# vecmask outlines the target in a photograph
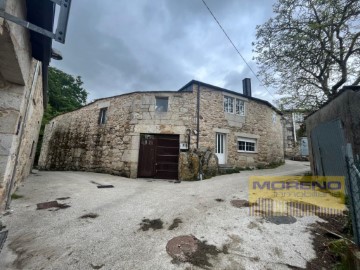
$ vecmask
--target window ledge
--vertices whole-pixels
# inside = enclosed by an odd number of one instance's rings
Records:
[[[258,151],[245,151],[237,150],[238,153],[242,153],[253,154],[258,154]]]

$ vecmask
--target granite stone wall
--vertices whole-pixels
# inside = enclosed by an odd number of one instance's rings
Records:
[[[140,134],[144,133],[155,134],[180,134],[180,143],[188,143],[188,133],[190,137],[190,149],[196,149],[197,131],[197,85],[193,84],[187,91],[137,92],[98,100],[78,110],[55,117],[46,127],[39,163],[40,169],[51,170],[78,170],[102,172],[136,178],[137,176]],[[216,132],[226,133],[226,146],[227,164],[236,167],[243,167],[259,165],[282,161],[284,157],[281,116],[274,109],[267,105],[247,98],[235,96],[245,101],[245,117],[224,113],[223,100],[224,93],[201,87],[200,96],[200,115],[199,150],[208,149],[214,154]],[[237,144],[238,137],[257,139],[257,151],[253,153],[243,153],[238,151]],[[156,97],[168,97],[169,107],[167,112],[155,112],[155,103]],[[101,108],[107,108],[107,120],[105,124],[99,124],[99,113]],[[187,161],[184,155],[180,155],[179,169]]]
[[[190,92],[181,93],[175,92],[165,92],[151,93],[133,93],[97,101],[76,111],[59,116],[54,119],[46,126],[43,145],[39,161],[40,169],[65,170],[81,170],[103,172],[130,177],[137,177],[137,171],[140,137],[140,133],[180,134],[180,142],[187,142],[186,129],[195,129],[194,119],[196,107],[194,93]],[[155,112],[155,97],[169,97],[169,103],[168,112]],[[105,124],[98,124],[100,108],[107,108],[107,120]],[[193,139],[190,146],[195,147]]]
[[[281,115],[268,106],[253,100],[245,98],[240,98],[245,101],[245,115],[243,116],[224,112],[223,106],[223,97],[224,95],[236,98],[240,97],[231,94],[212,90],[210,88],[200,87],[201,98],[200,107],[201,107],[200,122],[200,138],[201,146],[215,149],[215,141],[216,133],[221,133],[226,134],[226,148],[225,150],[227,157],[226,163],[238,167],[249,167],[268,164],[272,162],[278,162],[284,160],[283,137],[283,131]],[[237,142],[239,137],[244,138],[256,139],[257,149],[255,153],[246,153],[238,151]]]

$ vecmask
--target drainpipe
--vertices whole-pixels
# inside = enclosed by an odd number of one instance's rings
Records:
[[[41,62],[37,61],[30,90],[29,95],[25,97],[26,106],[25,107],[25,111],[19,134],[19,141],[18,146],[16,151],[15,162],[12,174],[11,179],[8,185],[8,189],[6,203],[6,209],[10,209],[9,208],[11,201],[11,192],[14,186],[16,171],[19,160],[19,155],[22,143],[24,130],[25,129],[28,115],[30,101],[32,98],[34,90],[35,89],[39,73],[39,69],[40,63]]]
[[[199,148],[199,140],[200,126],[199,128],[200,122],[200,83],[198,83],[197,100],[197,141],[196,145],[198,151]],[[199,157],[199,171],[198,180],[202,180],[203,178],[202,168],[202,164],[200,156]]]
[[[294,139],[295,145],[297,141],[296,132],[295,119],[293,111],[292,113],[292,119],[293,129]]]
[[[196,148],[199,149],[199,133],[200,131],[199,127],[200,121],[200,84],[198,83],[197,100],[197,137]]]

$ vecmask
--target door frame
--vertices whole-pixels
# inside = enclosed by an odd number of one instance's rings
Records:
[[[179,167],[178,169],[179,164],[180,142],[180,134],[172,134],[150,133],[140,133],[139,150],[137,169],[137,178],[141,178],[164,179],[179,179]],[[167,176],[162,178],[158,178],[158,172],[164,172],[163,168],[159,170],[157,169],[160,168],[162,163],[164,166],[164,161],[160,161],[161,156],[165,155],[160,153],[164,150],[159,150],[165,146],[158,146],[161,140],[164,140],[164,137],[171,137],[176,138],[177,144],[177,157],[176,166],[177,173],[176,178],[166,178],[170,176]],[[142,144],[142,136],[153,136],[152,143],[153,141],[152,147],[146,149],[152,153],[147,153],[152,160],[151,169],[152,170],[151,175],[145,176],[141,173],[143,166],[142,159],[147,158],[142,151],[144,146]],[[176,163],[175,162],[170,161],[169,166]],[[170,145],[169,148],[175,149],[176,147]],[[176,157],[172,153],[171,156]],[[146,165],[151,165],[149,164],[143,163]]]
[[[219,161],[219,165],[223,165],[227,163],[227,144],[228,146],[227,139],[227,133],[217,132],[215,134],[215,153],[217,156],[218,139],[218,135],[222,135],[223,136],[222,145],[223,143],[222,149],[223,147],[224,163],[220,163]]]

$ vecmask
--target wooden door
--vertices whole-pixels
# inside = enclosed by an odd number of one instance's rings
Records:
[[[178,168],[179,146],[179,135],[157,134],[141,134],[140,143],[139,157],[138,172],[138,177],[150,178],[165,179],[178,179]]]
[[[154,164],[155,160],[155,149],[156,145],[155,136],[150,134],[141,134],[140,137],[140,148],[139,152],[138,171],[138,177],[150,178],[154,176],[155,172]]]

